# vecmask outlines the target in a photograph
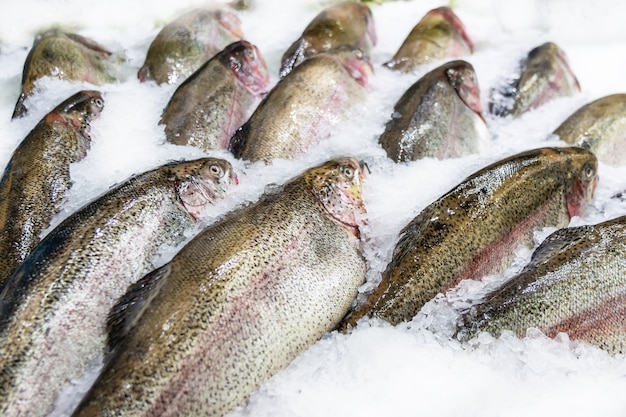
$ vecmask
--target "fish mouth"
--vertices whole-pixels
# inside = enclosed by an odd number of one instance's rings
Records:
[[[194,176],[190,176],[184,181],[176,186],[177,193],[182,204],[186,211],[197,221],[201,214],[208,205],[214,204],[219,200],[224,199],[229,187],[229,181],[215,183],[215,182],[206,180],[203,178]],[[237,182],[236,175],[233,181]]]

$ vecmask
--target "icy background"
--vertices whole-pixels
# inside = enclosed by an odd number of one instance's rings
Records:
[[[429,159],[405,165],[393,165],[376,142],[396,101],[409,86],[440,62],[430,65],[411,75],[393,74],[379,66],[394,54],[412,27],[431,9],[448,3],[439,1],[413,0],[371,5],[380,42],[371,53],[377,74],[371,79],[369,101],[358,106],[350,121],[337,128],[332,137],[294,161],[277,161],[271,166],[242,164],[223,152],[211,153],[233,161],[241,182],[228,199],[207,213],[207,222],[243,202],[256,199],[268,183],[280,183],[311,166],[338,155],[352,155],[367,161],[372,171],[364,190],[370,225],[364,229],[364,252],[370,271],[363,292],[374,287],[390,257],[400,229],[424,207],[481,167],[526,149],[563,144],[549,135],[563,120],[582,105],[606,95],[626,92],[626,3],[619,0],[573,1],[557,0],[537,1],[457,0],[452,3],[476,46],[474,55],[465,57],[475,68],[481,89],[483,106],[486,110],[490,90],[516,69],[518,60],[534,47],[546,41],[556,42],[566,53],[583,89],[577,96],[554,101],[516,120],[486,117],[493,140],[488,152],[455,160],[439,161]],[[562,337],[552,341],[532,331],[522,341],[508,334],[497,340],[485,334],[468,347],[448,338],[454,316],[450,305],[462,305],[520,269],[532,252],[522,248],[514,266],[503,275],[488,277],[482,282],[463,282],[457,291],[428,304],[412,322],[394,328],[372,320],[346,335],[330,333],[254,394],[246,407],[236,411],[233,416],[489,416],[626,416],[626,360]],[[134,75],[144,60],[148,46],[163,25],[190,7],[207,3],[194,0],[115,0],[92,2],[81,0],[22,0],[1,2],[0,17],[0,165],[5,165],[15,147],[47,112],[79,89],[96,88],[104,93],[106,104],[101,118],[92,124],[93,145],[86,159],[71,167],[75,184],[65,208],[58,221],[117,182],[173,159],[203,156],[199,150],[166,144],[162,127],[158,126],[159,115],[176,87],[139,83]],[[124,80],[100,87],[47,80],[40,83],[41,93],[30,102],[30,115],[14,122],[9,120],[19,93],[23,64],[37,30],[56,24],[72,29],[125,56]],[[257,0],[256,7],[240,14],[246,39],[257,45],[265,57],[275,83],[282,54],[325,4],[319,1]],[[626,202],[609,197],[626,189],[626,168],[614,168],[600,164],[600,179],[595,198],[582,217],[573,219],[573,225],[596,223],[626,213]],[[166,262],[172,253],[164,253],[155,263]],[[537,234],[538,243],[552,230]]]

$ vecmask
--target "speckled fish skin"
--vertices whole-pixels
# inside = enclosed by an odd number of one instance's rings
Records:
[[[626,280],[626,217],[621,217],[598,224],[558,230],[548,237],[534,253],[530,262],[520,274],[510,279],[500,288],[485,296],[481,303],[473,307],[459,321],[463,325],[458,336],[468,339],[479,330],[489,332],[498,337],[503,330],[510,330],[520,337],[524,337],[528,328],[538,328],[551,338],[562,332],[568,333],[570,339],[587,341],[613,354],[626,354],[626,310],[625,306]]]
[[[571,217],[580,214],[592,195],[596,184],[597,160],[591,152],[580,148],[542,148],[521,153],[495,163],[477,172],[427,207],[402,230],[391,260],[383,274],[381,283],[342,325],[343,329],[354,326],[359,318],[366,316],[381,318],[394,325],[412,319],[429,300],[465,279],[479,279],[486,275],[503,271],[514,259],[514,249],[521,244],[531,245],[534,232],[548,226],[563,227],[567,225]]]
[[[517,117],[556,98],[572,96],[580,92],[580,85],[570,66],[565,53],[554,43],[548,42],[531,50],[523,63],[520,76],[513,84],[502,89],[496,89],[492,94],[492,100],[490,104],[490,112],[496,115]]]
[[[290,159],[306,151],[309,147],[330,135],[332,128],[342,121],[347,119],[356,104],[366,99],[365,83],[372,70],[369,62],[358,49],[344,48],[336,53],[326,53],[315,55],[299,65],[276,85],[257,107],[248,121],[237,130],[231,139],[229,149],[235,157],[252,162],[263,161],[269,163],[276,158]]]
[[[473,50],[473,43],[467,34],[463,23],[449,7],[440,7],[430,11],[420,20],[407,37],[392,59],[383,65],[390,69],[405,72],[410,72],[424,64],[448,58],[457,58],[472,54]]]
[[[81,91],[64,101],[41,120],[17,147],[7,165],[0,183],[0,250],[3,254],[0,263],[0,291],[6,280],[39,242],[41,233],[48,227],[52,218],[59,210],[72,184],[70,177],[70,164],[79,161],[85,157],[90,145],[89,125],[92,120],[99,117],[105,102],[98,91]]]
[[[243,38],[239,18],[234,10],[225,6],[221,8],[195,9],[181,16],[164,27],[152,42],[147,52],[145,62],[138,72],[138,78],[141,82],[152,80],[159,84],[174,84],[187,78],[217,53],[230,44]]]
[[[25,62],[22,78],[22,90],[14,111],[12,118],[21,117],[28,113],[25,104],[25,100],[34,93],[36,81],[46,76],[56,77],[62,80],[77,81],[84,81],[96,85],[101,85],[114,81],[118,76],[117,64],[111,52],[91,39],[72,33],[63,32],[59,30],[51,30],[37,36]]]
[[[615,166],[626,166],[626,94],[614,94],[596,100],[580,108],[564,121],[553,133],[566,143],[591,150],[601,162]]]
[[[259,100],[264,96],[269,89],[270,82],[266,64],[258,49],[253,45],[245,41],[239,41],[228,46],[207,62],[177,88],[164,111],[161,121],[165,126],[166,140],[174,144],[194,146],[206,151],[217,149],[227,150],[231,136],[250,116]]]
[[[316,16],[304,30],[301,37],[292,44],[282,57],[280,73],[281,78],[285,76],[306,59],[316,54],[325,52],[345,46],[350,46],[360,49],[365,55],[369,56],[371,47],[376,45],[377,40],[375,26],[371,11],[367,5],[357,2],[348,1],[329,6]]]
[[[221,159],[206,158],[194,161],[170,164],[132,178],[70,216],[47,236],[10,279],[0,297],[0,383],[0,411],[3,416],[43,416],[50,412],[60,389],[72,379],[79,377],[96,358],[104,353],[106,338],[106,320],[110,309],[127,288],[151,269],[151,262],[162,244],[176,245],[184,239],[184,231],[191,227],[200,209],[223,198],[233,178],[230,163]]]
[[[304,350],[334,328],[347,311],[365,277],[365,264],[359,250],[358,228],[364,211],[361,198],[362,169],[356,160],[348,158],[331,161],[311,169],[274,192],[265,195],[257,203],[233,212],[195,237],[171,262],[140,281],[114,309],[111,315],[113,341],[117,326],[123,329],[116,353],[73,416],[223,416],[240,404],[267,379],[286,366]],[[138,318],[119,318],[126,306],[143,305],[142,297],[149,300]],[[148,295],[132,294],[143,290],[140,285],[153,288]]]
[[[388,156],[396,162],[406,162],[428,157],[442,159],[459,157],[479,152],[487,147],[489,140],[489,133],[483,117],[478,84],[473,67],[464,60],[446,63],[425,75],[408,89],[394,106],[394,111],[379,141]]]

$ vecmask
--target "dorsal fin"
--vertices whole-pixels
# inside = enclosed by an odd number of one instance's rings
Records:
[[[169,263],[148,274],[134,284],[130,285],[127,291],[117,302],[110,311],[107,322],[108,343],[107,341],[108,354],[114,351],[116,347],[120,344],[125,337],[134,327],[149,307],[151,302],[160,291],[165,283],[170,272]]]

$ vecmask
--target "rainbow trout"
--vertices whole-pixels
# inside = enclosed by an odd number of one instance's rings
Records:
[[[596,100],[580,108],[564,121],[553,133],[569,144],[582,147],[591,150],[601,162],[611,165],[620,166],[626,165],[626,94],[614,94]]]
[[[522,62],[519,78],[513,80],[503,88],[493,89],[490,106],[490,113],[500,116],[506,116],[510,114],[514,117],[518,117],[529,110],[534,109],[556,98],[572,96],[580,91],[580,86],[576,77],[570,67],[565,53],[555,43],[548,42],[529,51],[527,58]]]
[[[231,139],[229,149],[235,157],[252,162],[261,161],[269,163],[276,158],[290,159],[302,153],[311,146],[330,135],[333,127],[348,118],[356,103],[365,101],[366,95],[365,83],[372,72],[371,65],[358,49],[343,48],[335,53],[320,53],[306,60],[278,82],[256,109],[248,121],[237,130]]]
[[[193,161],[170,164],[131,178],[73,214],[46,236],[10,279],[0,295],[0,381],[0,413],[4,416],[43,416],[50,412],[59,390],[72,379],[80,376],[104,352],[106,337],[106,318],[111,308],[128,287],[151,269],[151,262],[163,244],[175,245],[183,241],[185,230],[191,227],[203,208],[223,198],[234,177],[229,163],[221,159],[206,158]]]
[[[402,230],[391,260],[383,274],[380,285],[370,294],[365,303],[357,308],[343,323],[343,328],[354,326],[359,318],[366,316],[381,318],[394,325],[412,319],[424,305],[439,293],[444,292],[464,279],[479,279],[486,275],[501,272],[513,261],[515,248],[522,244],[531,245],[534,232],[548,226],[562,227],[567,225],[572,216],[580,215],[585,205],[591,199],[596,183],[597,161],[594,155],[585,149],[573,148],[544,148],[524,152],[495,163],[475,173],[426,208]]]
[[[163,28],[149,46],[144,64],[138,72],[138,79],[142,82],[153,79],[157,84],[174,84],[188,77],[204,64],[208,60],[228,45],[244,38],[240,27],[241,23],[236,13],[227,7],[213,9],[195,9],[181,16]]]
[[[461,319],[462,327],[458,336],[468,338],[478,331],[487,331],[498,337],[503,330],[511,330],[519,337],[524,337],[528,328],[538,328],[551,338],[562,332],[567,333],[571,339],[587,341],[613,354],[626,352],[626,216],[598,224],[558,230],[548,237],[535,251],[530,262],[521,273],[505,283],[502,287],[486,295],[481,303],[471,308]]]
[[[306,59],[316,54],[347,46],[359,49],[368,57],[371,46],[375,46],[377,41],[374,21],[371,11],[367,5],[357,2],[349,1],[329,6],[317,15],[304,30],[300,38],[293,43],[283,55],[280,73],[281,78],[285,76]]]
[[[0,184],[0,251],[3,255],[0,259],[0,292],[7,279],[40,241],[40,234],[48,227],[53,216],[58,213],[72,184],[70,177],[70,164],[82,160],[90,147],[91,138],[89,133],[91,121],[99,116],[104,106],[103,98],[98,91],[81,91],[61,103],[41,120],[17,147],[4,171]]]
[[[394,106],[394,111],[379,141],[389,157],[397,162],[413,161],[425,157],[434,157],[440,159],[459,157],[479,152],[487,146],[489,139],[489,133],[483,117],[478,84],[472,64],[460,60],[447,63],[426,74],[406,91]]]
[[[439,7],[428,12],[411,31],[392,59],[383,65],[390,69],[409,73],[419,66],[431,62],[448,58],[457,58],[472,54],[473,50],[473,43],[467,34],[463,23],[449,7]]]
[[[245,41],[239,41],[228,46],[203,65],[177,88],[165,109],[161,121],[165,126],[166,140],[174,144],[195,146],[206,151],[214,149],[227,149],[231,136],[249,117],[258,101],[266,94],[270,82],[265,61],[256,47]]]
[[[349,308],[365,278],[365,263],[359,251],[359,225],[364,212],[361,197],[361,185],[365,169],[354,159],[338,159],[308,170],[277,190],[266,194],[256,203],[230,213],[221,221],[207,228],[183,248],[170,263],[148,275],[134,286],[113,310],[110,319],[112,345],[116,347],[110,361],[75,413],[74,417],[121,415],[128,417],[145,416],[223,416],[240,404],[263,382],[282,369],[327,332],[333,330]]]
[[[54,29],[38,35],[26,59],[22,76],[22,87],[20,96],[16,104],[12,118],[21,117],[28,113],[24,101],[35,92],[35,83],[43,77],[48,76],[70,81],[84,81],[96,85],[101,85],[115,81],[118,77],[117,60],[113,54],[102,46],[90,39],[74,33],[69,33]]]

